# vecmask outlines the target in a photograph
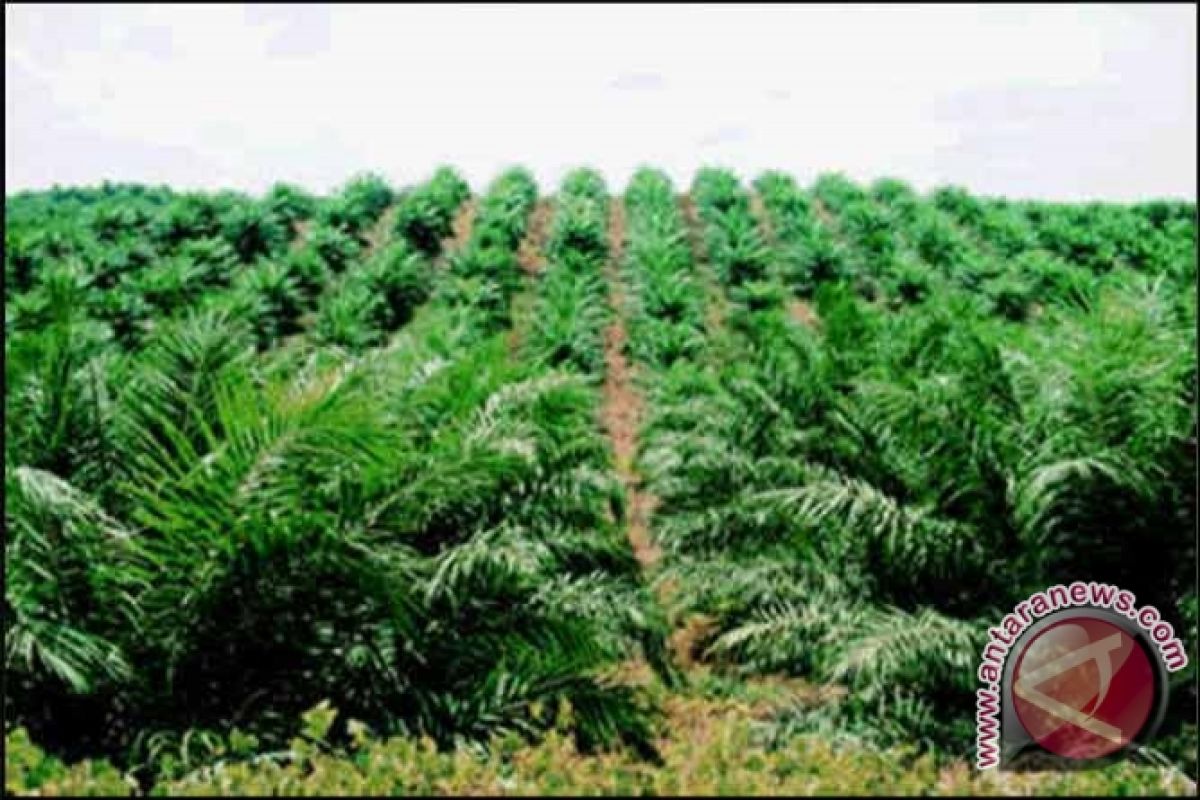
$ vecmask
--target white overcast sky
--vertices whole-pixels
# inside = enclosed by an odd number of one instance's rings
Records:
[[[525,163],[548,189],[573,165],[597,166],[619,188],[640,163],[659,165],[684,183],[701,164],[725,165],[750,178],[765,168],[785,169],[806,182],[820,172],[840,170],[859,180],[893,174],[923,189],[954,182],[983,193],[1064,199],[1196,196],[1196,10],[1194,6],[587,6],[5,6],[5,190],[116,180],[260,191],[276,180],[290,180],[324,192],[359,170],[376,170],[398,185],[425,178],[437,163],[454,163],[478,188],[508,164]]]

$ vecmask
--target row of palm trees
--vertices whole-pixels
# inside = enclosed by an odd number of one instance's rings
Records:
[[[900,258],[917,235],[902,221],[936,218],[937,211],[887,183],[869,191],[829,178],[810,197],[777,175],[758,181],[773,242],[753,215],[748,194],[730,173],[705,171],[691,187],[703,226],[705,252],[729,304],[715,362],[673,371],[658,379],[643,461],[661,502],[653,527],[669,555],[665,579],[679,586],[677,612],[704,612],[718,620],[707,643],[710,659],[752,671],[784,671],[849,685],[847,700],[819,710],[800,708],[780,721],[781,730],[813,727],[880,741],[917,741],[962,752],[969,748],[974,660],[985,629],[1023,596],[1060,580],[1082,578],[1115,583],[1170,611],[1177,624],[1194,628],[1195,310],[1195,290],[1169,279],[1118,268],[1092,276],[1085,297],[1047,305],[1036,322],[1021,324],[951,281],[932,294],[904,298],[867,292],[852,278],[822,281],[809,297],[818,324],[799,322],[784,307],[797,268],[823,270],[822,229],[833,231],[847,254],[886,273],[889,253]],[[1194,708],[1195,693],[1183,690],[1173,705],[1176,729]],[[1132,556],[1143,549],[1164,555],[1152,563]]]
[[[397,222],[397,238],[367,262],[347,250],[337,295],[368,286],[393,317],[351,316],[341,325],[369,329],[328,345],[324,328],[283,348],[262,339],[259,319],[219,302],[204,302],[158,322],[134,354],[93,342],[90,297],[39,284],[32,291],[56,291],[51,325],[9,336],[6,433],[6,700],[12,717],[37,740],[68,755],[106,751],[146,780],[211,759],[234,728],[255,734],[264,753],[286,746],[304,710],[325,699],[340,711],[332,736],[344,736],[352,718],[380,733],[424,734],[446,746],[509,731],[532,737],[567,713],[581,747],[628,742],[650,753],[652,713],[641,697],[605,677],[613,664],[640,652],[665,669],[661,629],[618,525],[622,509],[606,440],[595,425],[596,394],[593,377],[509,351],[498,311],[521,281],[515,255],[537,194],[528,172],[517,169],[498,178],[480,200],[470,241],[431,272],[425,232],[444,233],[452,198],[446,173],[394,202],[417,196],[432,218]],[[381,194],[363,192],[315,226],[296,253],[366,230],[345,220],[382,214]],[[596,263],[595,241],[574,234],[590,225],[566,212],[552,237],[550,274]],[[595,216],[595,180],[579,177],[563,184],[563,207]],[[405,270],[421,265],[415,295]]]

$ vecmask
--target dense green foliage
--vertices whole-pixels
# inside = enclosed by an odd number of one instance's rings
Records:
[[[1189,638],[1193,666],[1172,678],[1176,691],[1166,733],[1194,732],[1196,463],[1194,258],[1185,245],[1156,242],[1157,261],[1119,262],[1097,275],[1095,264],[1070,262],[1087,277],[1069,294],[1039,289],[1014,297],[999,291],[997,282],[1032,278],[989,259],[981,245],[958,241],[962,257],[941,263],[921,259],[918,231],[934,226],[961,235],[902,184],[882,180],[866,191],[834,175],[818,181],[814,193],[848,243],[837,261],[843,280],[830,280],[825,251],[814,247],[812,202],[783,176],[767,175],[757,183],[782,257],[774,260],[744,192],[729,173],[702,170],[693,187],[714,276],[729,303],[718,363],[677,365],[653,386],[656,413],[647,430],[643,462],[662,503],[654,529],[671,554],[662,580],[680,585],[677,611],[710,613],[717,621],[706,641],[708,656],[756,671],[782,671],[849,685],[852,694],[833,711],[833,728],[883,742],[919,741],[965,754],[971,744],[974,672],[984,632],[1019,600],[1068,576],[1115,583],[1168,613]],[[813,298],[817,325],[787,312],[788,285],[803,292],[814,273],[822,275]],[[829,729],[831,709],[823,708],[780,721],[789,727]],[[1105,209],[1105,215],[1136,220],[1133,209]],[[1001,275],[976,284],[963,275]],[[1154,558],[1130,558],[1134,548]]]
[[[40,327],[22,325],[7,338],[9,406],[6,461],[7,707],[36,737],[70,753],[107,752],[152,772],[181,747],[203,762],[204,742],[237,724],[270,748],[287,740],[301,711],[324,697],[381,731],[423,733],[444,744],[507,730],[532,736],[540,727],[526,709],[567,699],[576,710],[575,731],[583,748],[623,740],[648,748],[647,713],[627,689],[602,682],[597,669],[645,648],[662,664],[662,634],[646,611],[635,563],[616,526],[620,511],[603,436],[592,424],[595,394],[580,378],[510,357],[503,339],[474,312],[475,293],[452,285],[469,261],[459,258],[440,289],[427,259],[428,242],[396,240],[363,259],[356,243],[336,265],[317,250],[312,237],[350,234],[320,221],[302,248],[251,268],[278,278],[287,297],[290,261],[309,247],[329,273],[312,339],[256,355],[256,345],[278,336],[278,319],[295,320],[314,298],[272,316],[225,304],[224,289],[160,322],[135,354],[124,354],[93,315],[97,297],[49,268],[28,293],[44,293],[51,315]],[[514,279],[516,235],[496,236],[536,195],[527,173],[517,171],[499,179],[482,204],[485,217],[468,249],[489,249],[487,267],[466,275],[486,297]],[[353,182],[337,203],[376,194]]]
[[[120,790],[128,779],[159,792],[712,792],[1085,790],[1147,792],[1162,788],[1160,773],[1128,766],[1056,783],[1002,786],[945,770],[973,746],[974,672],[984,631],[1028,593],[1073,578],[1115,583],[1158,607],[1186,640],[1192,665],[1172,677],[1172,706],[1155,747],[1194,776],[1196,688],[1196,255],[1194,203],[1068,205],[980,198],[950,187],[924,197],[894,178],[863,186],[830,174],[805,189],[784,173],[766,172],[749,188],[728,170],[701,169],[683,200],[664,172],[642,168],[619,198],[595,170],[573,170],[557,189],[536,272],[522,270],[539,190],[528,170],[505,171],[476,198],[456,171],[439,168],[427,182],[396,191],[378,176],[361,175],[327,198],[281,183],[260,198],[115,184],[8,196],[5,232],[5,691],[8,791]],[[631,513],[600,418],[611,325],[622,325],[642,408],[636,471],[655,502],[648,526],[663,558],[643,571],[624,535]],[[696,745],[687,716],[662,720],[708,679],[680,671],[667,646],[672,626],[694,632],[682,657],[745,692],[764,674],[845,689],[816,704],[784,691],[766,712],[722,721],[716,741]],[[454,218],[470,203],[470,234],[450,246]],[[650,666],[652,686],[621,679],[632,663]],[[613,280],[625,298],[619,313],[609,304]],[[829,777],[859,771],[863,784]]]
[[[694,796],[921,795],[1150,796],[1194,794],[1194,784],[1177,772],[1122,762],[1095,770],[1021,773],[971,772],[964,764],[943,765],[929,755],[915,755],[910,748],[877,750],[845,746],[820,735],[798,735],[781,747],[765,743],[744,699],[664,698],[678,724],[692,724],[700,734],[664,739],[661,765],[621,753],[581,754],[569,735],[570,713],[559,713],[555,728],[534,746],[513,735],[491,737],[486,749],[439,750],[433,740],[408,737],[376,738],[357,721],[347,742],[332,746],[327,735],[337,711],[323,704],[305,714],[302,729],[283,750],[259,755],[254,737],[238,732],[213,745],[218,757],[214,764],[155,785],[153,796],[431,796]],[[67,765],[35,746],[22,728],[7,735],[6,793],[48,796],[129,794],[131,785],[110,762],[89,760]]]

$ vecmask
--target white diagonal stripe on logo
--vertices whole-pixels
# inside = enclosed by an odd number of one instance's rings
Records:
[[[1122,742],[1122,734],[1119,729],[1060,702],[1038,691],[1034,687],[1047,680],[1090,660],[1095,660],[1099,663],[1101,654],[1107,659],[1110,652],[1121,647],[1123,637],[1118,633],[1070,652],[1020,677],[1013,687],[1016,695],[1022,699],[1055,716],[1087,731],[1115,743]]]

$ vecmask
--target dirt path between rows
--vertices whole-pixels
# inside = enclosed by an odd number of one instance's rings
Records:
[[[606,269],[614,318],[605,335],[606,377],[604,389],[603,421],[613,441],[618,476],[625,488],[629,515],[628,539],[644,570],[658,563],[663,554],[650,535],[649,519],[659,499],[642,489],[634,466],[643,401],[634,381],[634,370],[626,359],[625,286],[619,274],[624,241],[625,221],[623,206],[614,202],[609,215],[610,257]],[[712,718],[718,713],[733,713],[761,720],[798,702],[812,706],[846,694],[841,686],[816,686],[803,679],[771,674],[744,676],[748,700],[715,700],[690,690],[669,695],[664,705],[670,722],[658,744],[664,748],[673,740],[702,744],[713,735]],[[674,662],[693,686],[715,671],[700,652],[719,622],[713,615],[692,613],[673,621],[667,645]],[[708,258],[698,214],[689,194],[678,197],[695,266],[709,297],[706,319],[709,337],[722,330],[726,300]],[[653,671],[643,659],[626,662],[619,673],[620,681],[645,687],[653,682]],[[663,606],[668,609],[678,585],[668,581],[659,583],[656,593]]]
[[[766,208],[761,196],[757,191],[751,190],[749,194],[749,202],[750,210],[757,222],[766,243],[773,250],[778,247],[778,242],[769,213]]]
[[[470,238],[473,225],[478,206],[477,198],[472,196],[465,200],[456,211],[451,224],[451,235],[442,241],[442,255],[455,252],[465,248]]]
[[[545,260],[543,249],[548,234],[553,208],[551,200],[547,198],[541,198],[537,202],[531,214],[526,236],[520,244],[517,254],[518,261],[524,272],[528,275],[536,275],[545,268]]]
[[[292,230],[292,238],[289,244],[289,250],[296,251],[303,247],[306,242],[314,224],[313,219],[309,218],[307,219],[297,220],[293,223]]]
[[[819,198],[814,195],[810,195],[810,199],[813,210],[819,224],[825,227],[833,234],[838,234],[838,226],[832,214]]]
[[[775,256],[779,253],[780,244],[769,212],[765,206],[761,196],[757,191],[751,190],[749,194],[749,202],[751,213],[755,218],[765,242]],[[802,298],[793,297],[787,301],[786,306],[788,314],[794,321],[811,328],[820,328],[820,319],[812,305]]]
[[[702,233],[703,227],[695,204],[689,192],[679,195],[679,207],[684,219],[695,267],[708,296],[705,315],[706,337],[713,340],[724,326],[725,308],[725,297],[711,269]]]
[[[649,530],[649,520],[658,499],[640,488],[640,478],[634,466],[638,447],[638,432],[643,404],[642,398],[633,381],[633,372],[626,355],[625,296],[620,270],[625,238],[625,216],[623,202],[615,197],[609,204],[609,259],[604,268],[609,287],[613,319],[605,332],[604,342],[606,371],[603,393],[602,419],[612,441],[618,477],[625,489],[628,512],[627,535],[637,560],[645,569],[654,566],[661,557],[661,549],[654,543]]]
[[[516,353],[524,340],[536,297],[535,292],[536,278],[545,267],[544,247],[549,232],[554,206],[552,197],[539,198],[530,214],[524,238],[518,246],[517,259],[523,274],[523,286],[512,299],[511,312],[512,324],[507,336],[507,345],[510,353]]]
[[[367,245],[363,256],[363,260],[369,259],[391,240],[395,223],[400,207],[395,203],[386,208],[368,230],[366,234]]]

